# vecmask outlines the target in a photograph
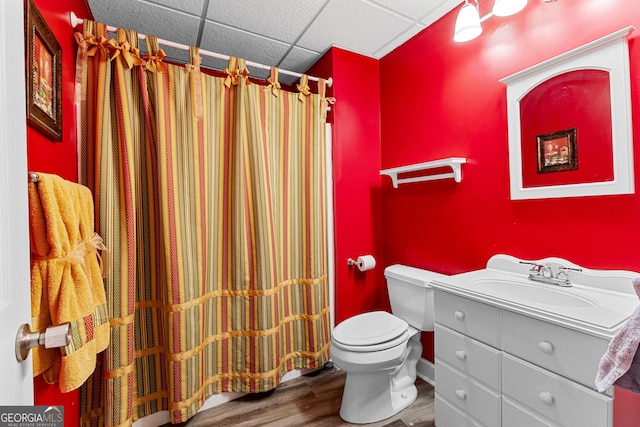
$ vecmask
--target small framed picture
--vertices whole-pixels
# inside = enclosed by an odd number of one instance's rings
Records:
[[[542,173],[572,170],[577,169],[578,165],[577,158],[577,128],[572,128],[537,136],[537,166],[538,173]]]
[[[53,140],[62,141],[62,122],[61,93],[62,60],[61,47],[39,11],[32,0],[28,0],[26,4],[26,30],[27,102],[27,118],[29,123]]]

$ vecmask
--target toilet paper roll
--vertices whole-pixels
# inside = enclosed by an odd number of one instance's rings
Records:
[[[357,257],[357,263],[356,263],[359,270],[364,272],[372,269],[376,266],[376,262],[375,258],[371,255],[366,255],[362,256]]]

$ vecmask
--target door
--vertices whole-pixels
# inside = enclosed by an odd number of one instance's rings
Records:
[[[15,355],[15,339],[19,326],[30,321],[30,287],[27,183],[25,86],[24,65],[24,21],[23,0],[0,0],[0,377],[2,381],[0,388],[0,405],[33,405],[33,385],[31,357],[20,364]]]

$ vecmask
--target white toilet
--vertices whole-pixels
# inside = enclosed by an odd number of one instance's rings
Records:
[[[430,281],[444,275],[403,265],[391,265],[384,270],[393,315],[382,311],[360,314],[343,321],[334,328],[331,341],[331,356],[335,365],[347,373],[340,412],[341,419],[351,423],[371,423],[390,417],[413,403],[417,396],[415,384],[417,363],[421,356],[420,331],[432,331],[434,326],[433,289],[429,286]]]

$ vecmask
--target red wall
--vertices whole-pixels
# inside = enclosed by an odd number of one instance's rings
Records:
[[[481,268],[493,253],[506,253],[525,258],[560,256],[590,268],[619,268],[640,271],[640,260],[633,246],[640,234],[640,201],[636,195],[521,201],[509,201],[507,143],[506,90],[498,79],[631,24],[640,28],[640,3],[626,0],[585,0],[548,3],[532,1],[521,14],[507,18],[492,18],[483,23],[485,33],[475,40],[461,45],[451,41],[455,11],[379,61],[333,47],[308,73],[336,79],[330,91],[338,100],[330,116],[333,126],[337,322],[360,312],[389,308],[383,273],[384,266],[397,262],[451,274]],[[68,179],[76,180],[75,126],[72,101],[75,46],[67,14],[72,9],[81,17],[91,16],[83,0],[35,0],[63,49],[63,143],[53,143],[33,129],[28,129],[29,170],[56,173]],[[379,177],[380,169],[452,156],[467,157],[461,184],[447,181],[405,185],[393,190],[387,178]],[[67,425],[78,425],[77,392],[63,395],[41,381],[36,381],[36,404],[65,404]],[[616,390],[615,427],[630,427],[640,420],[640,400],[635,394]],[[633,32],[630,42],[632,97],[635,110],[640,102],[640,47]],[[378,259],[378,268],[364,274],[346,265],[347,258],[369,253]],[[432,360],[432,340],[427,334],[425,355]],[[488,11],[492,2],[480,0],[481,11]],[[634,134],[640,135],[639,121],[634,120]],[[562,212],[566,220],[558,224],[557,212]]]
[[[482,268],[491,255],[501,253],[532,259],[548,256],[562,257],[589,268],[624,269],[640,271],[640,254],[636,243],[640,235],[640,196],[632,195],[511,201],[509,194],[506,89],[499,79],[630,25],[640,28],[640,2],[624,0],[582,0],[549,2],[531,1],[522,13],[508,18],[493,17],[483,23],[484,34],[474,40],[460,45],[452,41],[454,23],[458,8],[380,61],[381,91],[381,166],[386,168],[448,157],[467,157],[468,163],[462,166],[462,182],[457,184],[452,180],[404,185],[395,190],[385,179],[382,194],[384,259],[389,264],[397,262],[449,274]],[[633,131],[637,139],[640,134],[640,45],[637,30],[630,35],[630,68],[634,116]],[[614,411],[615,427],[637,426],[640,422],[640,397],[618,390]],[[480,0],[481,15],[489,11],[493,1]],[[433,360],[432,339],[425,343],[425,356]],[[640,148],[636,147],[636,170],[640,170]]]
[[[308,74],[334,78],[334,83],[328,93],[337,99],[327,120],[333,122],[333,161],[335,229],[336,323],[356,314],[376,310],[388,310],[389,306],[383,272],[385,264],[382,246],[382,236],[380,158],[380,119],[379,64],[377,60],[337,48],[333,48],[309,70]],[[361,273],[357,268],[347,265],[347,259],[371,253],[377,260],[377,268]]]
[[[77,179],[76,130],[73,101],[74,87],[76,44],[73,37],[73,30],[69,22],[69,12],[73,11],[80,17],[92,17],[84,0],[35,0],[36,5],[55,36],[62,49],[62,142],[52,142],[48,137],[31,127],[27,128],[28,167],[30,171],[53,173],[57,174],[66,179],[74,181]],[[65,426],[77,426],[79,422],[79,390],[73,391],[65,394],[61,393],[56,385],[48,385],[40,376],[34,380],[35,400],[35,405],[64,405],[65,419]]]

